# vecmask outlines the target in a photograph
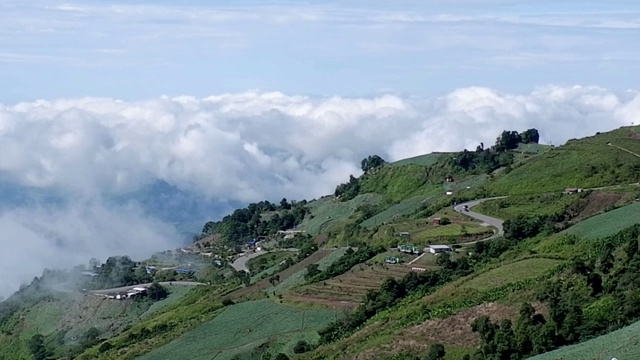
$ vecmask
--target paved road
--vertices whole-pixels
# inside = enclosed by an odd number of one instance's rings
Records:
[[[466,215],[481,221],[495,227],[498,231],[493,235],[487,238],[471,242],[459,244],[462,245],[466,245],[489,240],[499,237],[503,236],[504,233],[503,228],[503,221],[499,219],[495,218],[482,214],[471,211],[464,211],[464,207],[465,205],[469,207],[469,209],[485,201],[501,199],[507,197],[496,197],[492,198],[489,198],[471,201],[457,205],[453,208],[457,212]]]
[[[271,251],[257,251],[257,252],[242,256],[236,259],[231,265],[236,271],[244,271],[248,273],[250,272],[246,265],[249,260],[257,257],[264,254],[271,252]],[[289,251],[296,252],[300,250],[293,248],[288,248],[286,249],[277,249],[272,251]]]
[[[145,283],[143,284],[138,284],[129,286],[125,286],[116,288],[95,290],[91,290],[88,292],[95,294],[103,294],[101,295],[120,292],[125,292],[134,288],[135,287],[149,287],[153,283]],[[161,282],[158,284],[165,286],[177,285],[184,286],[194,286],[205,285],[204,283],[188,281],[174,281],[170,282]]]

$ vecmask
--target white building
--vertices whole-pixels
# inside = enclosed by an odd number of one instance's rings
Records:
[[[444,253],[451,252],[452,250],[449,246],[445,245],[429,245],[428,250],[431,254]]]

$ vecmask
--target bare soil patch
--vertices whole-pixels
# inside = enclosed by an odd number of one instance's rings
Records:
[[[427,351],[430,345],[436,343],[463,348],[475,348],[481,345],[479,336],[471,330],[471,325],[475,319],[486,315],[494,322],[509,319],[515,322],[519,313],[518,307],[504,305],[493,302],[480,305],[463,311],[445,319],[438,319],[428,320],[421,324],[402,330],[397,337],[398,341],[368,350],[354,357],[359,360],[370,360],[379,358],[381,354],[390,355],[409,350],[423,352]],[[546,312],[541,303],[536,303],[534,307],[538,313]]]
[[[587,218],[598,214],[612,207],[617,207],[624,204],[629,198],[631,194],[612,192],[601,192],[597,191],[593,192],[569,207],[568,211],[572,216],[571,223],[577,223]]]
[[[380,265],[382,264],[370,265],[360,264],[355,266],[346,273],[331,279],[305,286],[298,290],[291,296],[298,296],[313,301],[330,302],[332,306],[346,303],[359,304],[368,291],[378,289],[384,280],[390,277],[400,278],[412,271],[411,266],[401,265]]]

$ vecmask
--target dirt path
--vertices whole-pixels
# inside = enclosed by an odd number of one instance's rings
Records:
[[[607,143],[608,146],[611,146],[626,152],[631,154],[635,156],[640,158],[640,154],[638,154],[627,149],[614,145],[611,143]]]

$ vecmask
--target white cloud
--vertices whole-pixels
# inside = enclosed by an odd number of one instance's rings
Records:
[[[96,257],[104,261],[108,256],[119,255],[128,255],[135,259],[147,258],[152,252],[161,249],[176,248],[178,235],[172,227],[147,218],[136,207],[124,206],[107,206],[97,201],[74,201],[62,207],[23,207],[16,209],[0,211],[0,245],[2,249],[0,256],[0,296],[6,296],[17,289],[21,283],[29,282],[34,276],[39,276],[44,268],[67,268],[81,264],[87,264],[90,258]]]
[[[127,195],[134,191],[145,190],[160,179],[195,196],[222,203],[312,198],[331,193],[337,184],[358,173],[360,160],[370,154],[377,154],[390,161],[436,151],[452,151],[475,148],[481,141],[490,146],[502,130],[523,130],[534,127],[540,130],[543,141],[558,145],[569,139],[640,122],[640,94],[632,91],[617,93],[598,87],[568,87],[546,86],[525,94],[511,94],[480,87],[462,88],[440,97],[430,98],[387,94],[369,98],[315,97],[255,91],[198,98],[189,96],[156,98],[145,101],[132,102],[103,98],[44,100],[0,106],[0,181],[54,193],[71,203],[61,208],[25,206],[0,213],[1,271],[20,263],[29,264],[21,276],[4,278],[0,290],[36,275],[45,266],[67,265],[86,261],[90,256],[158,250],[176,245],[175,231],[135,209],[103,204],[99,199]]]

